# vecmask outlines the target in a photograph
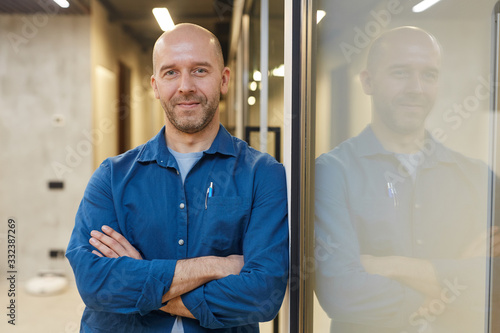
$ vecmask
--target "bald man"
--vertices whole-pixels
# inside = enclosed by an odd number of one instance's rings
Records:
[[[259,332],[258,322],[271,320],[279,310],[286,289],[288,266],[288,237],[285,169],[270,156],[253,150],[244,142],[231,136],[219,122],[219,98],[228,91],[230,71],[224,64],[220,45],[216,37],[206,29],[190,24],[180,24],[157,39],[153,53],[154,72],[151,78],[151,86],[165,113],[165,125],[157,135],[145,144],[116,157],[106,159],[91,177],[78,211],[74,228],[66,254],[73,268],[78,288],[86,307],[81,324],[81,332],[213,332]]]
[[[424,30],[414,27],[401,27],[386,32],[374,41],[368,55],[366,68],[360,75],[363,91],[372,98],[372,123],[360,134],[319,157],[316,162],[315,221],[316,235],[317,295],[323,308],[332,319],[331,332],[339,333],[370,332],[384,333],[437,332],[483,332],[486,303],[485,286],[487,268],[485,259],[488,240],[487,203],[488,170],[482,163],[467,158],[446,148],[438,141],[443,135],[442,131],[427,132],[424,122],[433,107],[437,96],[441,58],[441,49],[436,39]]]

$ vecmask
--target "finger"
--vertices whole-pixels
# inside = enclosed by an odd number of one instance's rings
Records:
[[[91,231],[91,236],[97,239],[113,251],[119,256],[125,256],[127,255],[127,251],[125,247],[119,242],[113,238],[107,235],[96,230]]]
[[[493,257],[495,257],[500,256],[500,236],[498,235],[494,235],[491,240],[490,247],[490,252]]]
[[[119,257],[119,255],[105,244],[104,244],[99,240],[93,237],[89,238],[89,243],[95,248],[104,256],[110,258],[115,258]]]
[[[125,237],[110,227],[105,225],[100,229],[107,235],[119,243],[124,249],[128,250],[133,249],[135,250]]]
[[[496,244],[500,242],[500,235],[494,234],[496,235],[492,235],[491,239],[491,243]]]
[[[97,250],[93,250],[92,253],[100,257],[103,257],[103,255],[99,252]]]
[[[496,257],[500,256],[500,245],[496,244],[494,244],[490,249],[490,255],[494,257]]]
[[[142,259],[141,255],[140,254],[130,243],[125,237],[118,232],[111,228],[111,227],[105,225],[102,227],[102,231],[107,235],[120,244],[124,251],[121,251],[121,249],[115,249],[118,250],[120,255],[124,256],[128,256],[137,259]]]
[[[500,257],[500,249],[497,248],[493,250],[491,254],[492,257]]]

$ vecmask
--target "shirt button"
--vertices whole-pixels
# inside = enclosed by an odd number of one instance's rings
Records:
[[[419,239],[417,239],[416,242],[418,245],[422,245],[423,244],[423,240]]]
[[[184,240],[182,239],[181,238],[178,242],[178,243],[180,246],[184,245]]]
[[[185,204],[183,203],[182,203],[179,205],[180,209],[184,209],[185,208]]]
[[[421,208],[421,204],[417,203],[413,206],[417,209],[420,209]]]

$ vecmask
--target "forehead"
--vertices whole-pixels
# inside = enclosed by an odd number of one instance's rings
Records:
[[[212,64],[215,66],[217,59],[214,45],[210,39],[206,38],[195,37],[193,38],[190,37],[186,38],[165,38],[155,51],[155,58],[159,66],[169,63],[175,64],[195,62],[203,62]]]
[[[396,47],[391,51],[386,53],[382,58],[383,63],[385,59],[386,65],[398,64],[402,64],[418,66],[419,65],[426,66],[439,67],[440,58],[439,54],[435,49],[423,47],[424,46],[416,44],[412,45],[410,44],[408,45],[400,45]]]
[[[433,67],[439,70],[441,58],[440,48],[436,41],[422,34],[412,34],[406,35],[400,34],[386,39],[378,43],[372,51],[370,62],[372,69],[383,69],[394,66],[418,66]]]

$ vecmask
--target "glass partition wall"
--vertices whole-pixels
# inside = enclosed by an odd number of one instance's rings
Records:
[[[293,30],[293,40],[288,46],[291,84],[291,205],[292,273],[290,283],[290,332],[375,332],[379,333],[444,332],[498,332],[497,277],[497,209],[497,129],[498,7],[495,0],[443,0],[439,1],[361,0],[346,1],[294,0],[288,6],[289,22],[285,28]]]

